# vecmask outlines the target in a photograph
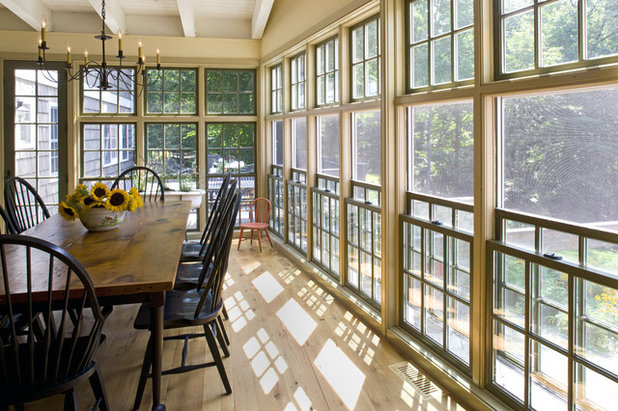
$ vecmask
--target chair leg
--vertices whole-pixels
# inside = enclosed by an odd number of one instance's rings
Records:
[[[241,242],[243,238],[243,235],[244,229],[241,228],[240,235],[239,233],[239,238],[237,250],[241,249],[240,248]]]
[[[217,319],[220,328],[224,339],[227,346],[231,345],[230,344],[230,341],[228,336],[222,319],[220,315]]]
[[[251,246],[253,244],[254,236],[254,229],[251,229],[250,236],[250,242]]]
[[[224,319],[225,320],[229,320],[229,316],[226,309],[225,305],[223,305],[222,311]]]
[[[216,338],[224,354],[225,359],[226,358],[230,356],[230,353],[227,347],[229,345],[225,338],[223,337],[223,333],[222,328],[217,321],[214,322],[214,327],[216,331]]]
[[[152,335],[149,339],[145,353],[141,371],[139,379],[138,386],[133,409],[135,410],[139,409],[139,408],[146,384],[152,361],[152,348],[153,340],[152,342]]]
[[[262,252],[261,239],[261,230],[257,230],[258,239],[259,245],[259,251]]]
[[[93,391],[97,400],[101,399],[100,400],[99,409],[103,411],[110,411],[110,406],[107,397],[101,373],[98,364],[96,364],[94,373],[89,379],[90,384]]]
[[[269,242],[271,246],[272,249],[273,245],[268,231],[268,228],[267,228],[263,230],[265,231],[265,232]]]
[[[231,394],[232,392],[230,384],[226,373],[224,367],[220,354],[217,347],[217,344],[210,328],[208,325],[204,325],[205,337],[210,350],[219,373],[224,386],[226,390],[226,394]]]
[[[73,389],[71,389],[65,393],[64,404],[64,410],[67,411],[79,411],[79,407],[77,395]]]

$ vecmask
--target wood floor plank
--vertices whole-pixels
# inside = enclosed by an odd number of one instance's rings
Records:
[[[238,252],[233,244],[224,295],[230,319],[224,323],[230,340],[230,357],[223,360],[234,392],[227,396],[215,367],[162,377],[162,397],[168,410],[207,410],[211,411],[246,410],[398,410],[409,409],[455,410],[462,409],[445,393],[433,400],[425,400],[391,371],[389,365],[405,361],[389,344],[288,260],[266,245],[262,253],[257,252],[257,246],[244,245]],[[134,330],[132,325],[138,306],[117,306],[105,325],[106,342],[97,355],[113,410],[128,410],[132,408],[148,332]],[[183,341],[164,341],[163,369],[180,364]],[[212,357],[204,339],[198,338],[190,342],[187,363],[210,361]],[[28,405],[28,409],[61,409],[62,399],[58,397]],[[91,407],[93,402],[90,387],[86,384],[77,391],[83,409]],[[151,383],[149,379],[140,410],[148,410],[151,406]],[[165,334],[170,335],[180,332],[175,330]]]

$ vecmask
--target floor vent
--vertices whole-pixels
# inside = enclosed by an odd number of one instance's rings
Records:
[[[431,398],[435,398],[436,394],[441,395],[440,389],[430,380],[416,368],[408,362],[403,362],[389,366],[402,380],[409,383],[420,394],[427,399]]]

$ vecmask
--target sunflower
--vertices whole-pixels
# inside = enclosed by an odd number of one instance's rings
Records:
[[[138,197],[139,193],[139,192],[137,188],[136,187],[132,187],[129,191],[129,195],[133,196],[133,197],[137,195]]]
[[[87,197],[82,197],[79,202],[81,209],[88,209],[93,207],[99,203],[97,200],[96,200],[91,196],[85,196]]]
[[[130,197],[126,191],[118,189],[115,189],[110,192],[106,203],[106,207],[110,210],[117,212],[122,211],[126,209],[128,205]]]
[[[130,197],[127,208],[129,210],[127,211],[134,212],[137,208],[137,201],[134,197]]]
[[[133,198],[136,200],[138,209],[139,208],[142,208],[143,204],[143,199],[138,195],[137,195]]]
[[[58,207],[58,210],[61,215],[67,220],[71,221],[76,219],[77,217],[77,212],[75,209],[64,202],[61,202]]]
[[[103,201],[105,196],[107,196],[109,191],[107,186],[103,183],[99,182],[94,184],[90,192],[91,195],[95,200],[99,201]]]

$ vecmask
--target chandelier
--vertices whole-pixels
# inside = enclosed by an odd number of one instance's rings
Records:
[[[122,48],[122,34],[118,32],[118,62],[110,66],[106,58],[106,41],[113,38],[106,33],[106,19],[105,0],[101,0],[101,15],[102,21],[101,32],[94,38],[101,41],[101,61],[88,60],[88,51],[84,51],[84,61],[83,68],[74,72],[72,66],[71,49],[67,46],[66,75],[66,82],[84,79],[89,87],[107,91],[110,87],[110,80],[115,84],[123,84],[131,87],[131,91],[138,87],[146,85],[147,74],[145,58],[142,53],[142,42],[138,42],[138,56],[136,67],[128,66],[123,71],[123,61],[125,57]],[[44,69],[43,74],[50,81],[59,82],[65,81],[50,75],[47,66],[46,52],[49,48],[46,39],[46,24],[45,19],[42,24],[41,35],[38,45],[38,66]],[[156,69],[160,71],[160,50],[156,51]],[[140,73],[143,81],[138,80]]]

